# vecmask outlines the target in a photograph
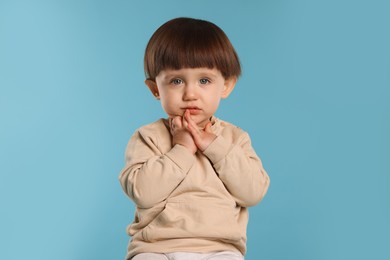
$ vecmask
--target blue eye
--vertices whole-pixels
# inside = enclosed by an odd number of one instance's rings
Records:
[[[177,85],[181,84],[184,82],[180,79],[173,79],[171,82],[172,84]]]
[[[199,80],[200,84],[206,84],[210,83],[210,80],[206,78],[203,78]]]

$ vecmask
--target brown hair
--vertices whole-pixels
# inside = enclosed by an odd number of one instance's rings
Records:
[[[149,41],[145,50],[144,63],[144,67],[146,78],[154,80],[159,73],[165,69],[197,68],[204,67],[212,69],[217,68],[226,80],[232,76],[239,77],[241,73],[239,58],[230,41],[222,29],[210,22],[202,20],[190,18],[177,18],[167,22],[158,28]]]

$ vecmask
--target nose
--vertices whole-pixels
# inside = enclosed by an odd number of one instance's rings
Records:
[[[195,84],[187,84],[185,87],[183,95],[183,100],[187,101],[190,100],[196,100],[198,97],[197,85]]]

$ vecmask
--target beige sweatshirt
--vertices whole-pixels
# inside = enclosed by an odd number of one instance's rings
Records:
[[[155,252],[159,253],[178,252],[238,251],[245,255],[246,249],[246,229],[248,221],[248,207],[259,203],[267,191],[269,184],[269,178],[262,165],[261,161],[253,149],[248,134],[238,127],[213,117],[212,131],[218,136],[203,153],[198,151],[194,156],[185,146],[177,145],[172,147],[171,136],[167,120],[162,119],[138,129],[131,138],[126,149],[126,165],[120,174],[119,178],[124,191],[137,205],[134,222],[127,229],[128,233],[132,238],[129,244],[126,260],[141,252]]]

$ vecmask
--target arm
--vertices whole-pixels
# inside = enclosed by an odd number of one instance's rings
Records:
[[[119,178],[123,189],[128,196],[133,200],[138,207],[145,208],[149,208],[166,199],[169,195],[180,183],[186,177],[187,173],[194,163],[195,158],[188,149],[180,145],[176,145],[169,151],[164,154],[160,151],[153,141],[146,137],[143,137],[141,133],[137,132],[130,140],[126,150],[126,165],[120,174]]]
[[[237,144],[232,144],[222,136],[218,136],[207,148],[203,153],[209,158],[220,178],[229,192],[240,206],[247,207],[252,206],[261,201],[267,191],[270,181],[268,176],[262,165],[261,161],[256,154],[251,145],[250,139],[247,133],[242,133],[238,140]]]

